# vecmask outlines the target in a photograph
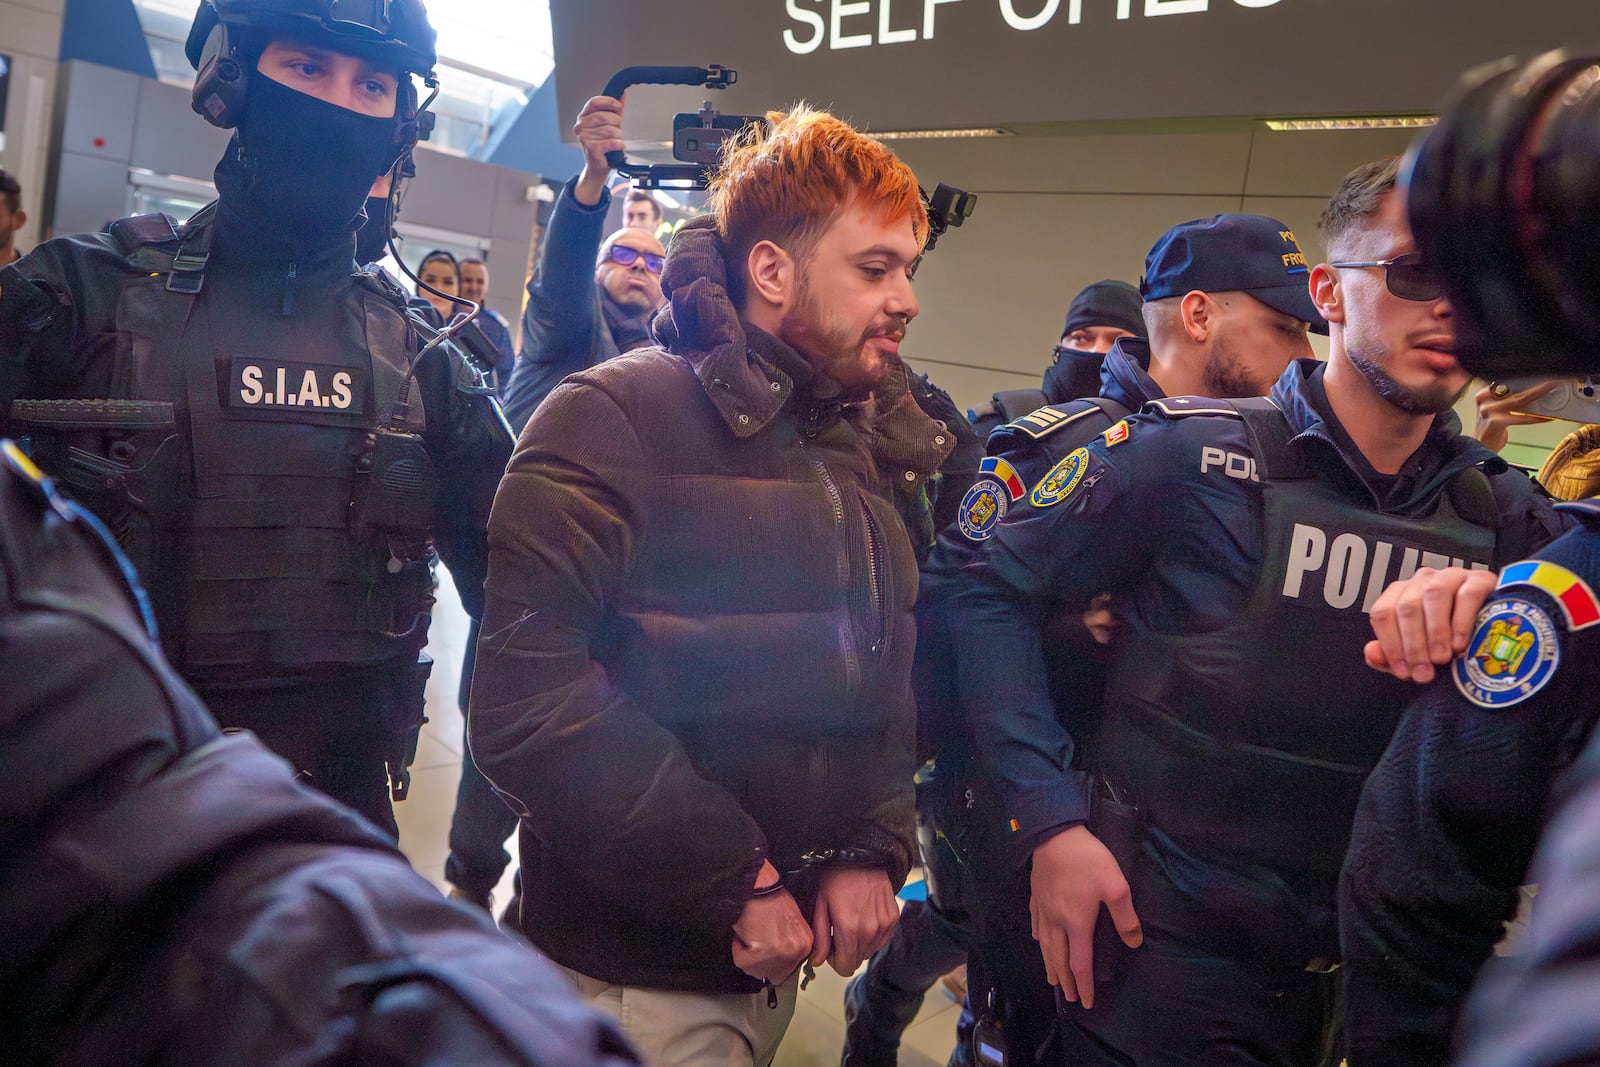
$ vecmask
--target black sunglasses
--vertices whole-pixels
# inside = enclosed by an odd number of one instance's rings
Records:
[[[1442,277],[1432,265],[1426,262],[1420,253],[1409,253],[1386,260],[1341,262],[1327,264],[1335,268],[1383,268],[1385,272],[1385,284],[1390,293],[1404,300],[1423,302],[1435,301],[1445,296],[1445,285]]]
[[[610,259],[623,266],[631,266],[642,257],[646,268],[651,274],[660,275],[664,268],[664,256],[652,253],[640,251],[619,243],[611,246],[608,253]]]

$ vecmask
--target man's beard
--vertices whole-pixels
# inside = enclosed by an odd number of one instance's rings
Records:
[[[800,352],[817,371],[844,387],[847,393],[867,393],[887,380],[892,368],[890,359],[880,358],[874,363],[866,351],[869,339],[884,336],[903,337],[905,326],[900,319],[888,319],[874,323],[859,334],[832,320],[825,314],[806,283],[802,281],[795,310],[786,316],[780,331],[781,339]]]
[[[1453,392],[1443,383],[1413,389],[1402,385],[1389,374],[1385,365],[1389,355],[1388,348],[1381,348],[1377,356],[1369,356],[1347,347],[1346,354],[1352,365],[1371,386],[1378,395],[1400,410],[1411,415],[1436,415],[1453,407],[1465,393],[1470,381],[1460,389]]]
[[[1220,335],[1207,355],[1202,375],[1207,397],[1218,398],[1240,398],[1262,396],[1271,388],[1272,383],[1253,380],[1251,369],[1234,355],[1234,348]]]

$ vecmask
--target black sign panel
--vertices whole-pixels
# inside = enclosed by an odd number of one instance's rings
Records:
[[[724,65],[737,69],[740,82],[725,92],[639,88],[629,94],[628,139],[659,142],[671,137],[670,112],[695,109],[706,96],[723,112],[757,112],[802,98],[875,130],[935,129],[1056,122],[1242,117],[1404,114],[1430,112],[1464,69],[1501,56],[1564,46],[1600,46],[1600,9],[1590,0],[851,0],[551,0],[563,127],[616,70],[631,65]]]
[[[237,412],[311,412],[361,415],[365,413],[370,387],[365,374],[348,368],[289,361],[236,356],[229,363],[227,386],[223,396],[224,406]]]

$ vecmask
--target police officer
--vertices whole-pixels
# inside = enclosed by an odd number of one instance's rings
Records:
[[[1594,733],[1600,648],[1600,510],[1591,498],[1558,506],[1578,528],[1495,575],[1430,569],[1388,590],[1374,608],[1368,663],[1403,679],[1424,683],[1364,790],[1340,888],[1340,922],[1349,973],[1348,1054],[1352,1065],[1460,1063],[1477,1067],[1594,1062],[1600,1046],[1594,1020],[1597,805],[1600,753]],[[1533,205],[1555,205],[1559,216],[1591,217],[1599,190],[1592,179],[1600,95],[1593,80],[1594,57],[1551,53],[1526,62],[1494,64],[1470,73],[1458,98],[1413,153],[1406,204],[1423,251],[1435,255],[1460,315],[1461,360],[1491,381],[1589,373],[1599,344],[1592,273],[1572,264],[1571,248],[1588,249],[1592,237],[1560,218],[1532,226]],[[1530,921],[1505,960],[1490,958],[1526,882],[1539,883]],[[1503,169],[1469,165],[1466,157],[1479,153],[1506,161]],[[1475,262],[1449,253],[1451,247],[1483,251]],[[1479,990],[1465,999],[1481,965]],[[1515,253],[1488,253],[1499,241]]]
[[[206,0],[190,32],[186,52],[198,70],[193,106],[211,122],[236,131],[215,173],[220,199],[180,227],[162,215],[120,220],[104,235],[56,238],[0,274],[0,358],[8,368],[5,425],[30,439],[35,458],[110,523],[148,578],[169,656],[225,726],[250,728],[320,787],[395,835],[390,795],[404,796],[406,744],[420,724],[435,549],[453,569],[469,612],[479,611],[487,509],[511,442],[488,391],[454,350],[405,313],[406,296],[386,277],[355,270],[354,236],[369,189],[432,124],[411,78],[433,79],[434,33],[418,0],[359,5],[336,0]]]
[[[921,793],[943,795],[945,841],[955,838],[966,845],[965,902],[979,929],[979,943],[968,970],[980,1012],[993,1000],[1011,1054],[1021,1063],[1049,1043],[1054,1004],[1028,923],[1028,884],[1014,845],[983,826],[997,820],[996,784],[970,762],[974,742],[957,727],[948,598],[960,581],[960,567],[982,557],[984,545],[1007,512],[1029,508],[1026,491],[1055,464],[1149,402],[1171,395],[1261,395],[1293,359],[1311,356],[1305,329],[1328,330],[1307,293],[1303,252],[1285,223],[1260,215],[1229,214],[1183,223],[1164,234],[1152,248],[1145,263],[1142,319],[1151,339],[1120,336],[1103,358],[1101,396],[1044,407],[992,433],[982,474],[962,499],[956,525],[945,533],[925,572],[919,600],[919,739],[937,754],[936,771]],[[1104,685],[1104,654],[1076,612],[1052,622],[1044,647],[1052,693],[1090,705]],[[1053,719],[1036,725],[1065,744],[1065,729]],[[1005,761],[991,761],[992,772],[1005,778],[1012,771]],[[1007,788],[1027,789],[1025,777]]]
[[[1031,858],[1029,910],[1049,981],[1062,989],[1065,1047],[1072,1062],[1320,1064],[1329,1055],[1331,974],[1337,962],[1334,887],[1358,792],[1398,720],[1405,685],[1361,666],[1367,609],[1388,580],[1436,559],[1494,566],[1542,544],[1559,526],[1547,499],[1460,431],[1450,407],[1469,382],[1451,353],[1450,304],[1414,257],[1390,162],[1359,168],[1341,186],[1322,217],[1332,262],[1310,271],[1311,298],[1330,325],[1330,361],[1291,363],[1267,401],[1163,400],[1060,461],[1028,491],[1029,508],[1003,519],[952,599],[962,703],[985,764],[1008,768],[1000,782],[1003,828]],[[1081,605],[1101,590],[1114,594],[1121,629],[1113,648],[1090,789],[1069,777],[1081,707],[1069,702],[1056,729],[1039,644],[1046,611]],[[1103,905],[1112,924],[1095,937]]]
[[[1146,338],[1147,334],[1141,313],[1141,295],[1136,288],[1123,281],[1103,280],[1081,289],[1069,306],[1060,339],[1052,354],[1039,389],[1015,389],[998,391],[991,399],[969,412],[969,419],[981,437],[986,438],[995,428],[1048,404],[1062,403],[1098,393],[1103,357],[1117,340],[1124,337]]]

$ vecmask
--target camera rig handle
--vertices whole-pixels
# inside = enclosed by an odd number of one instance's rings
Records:
[[[703,86],[707,88],[724,89],[737,81],[737,71],[718,65],[704,67],[682,66],[637,66],[625,68],[613,75],[604,88],[603,95],[619,99],[630,86],[642,84]],[[629,178],[653,178],[659,180],[697,181],[703,178],[704,168],[696,165],[670,166],[629,163],[623,151],[607,152],[607,162],[615,170]]]

